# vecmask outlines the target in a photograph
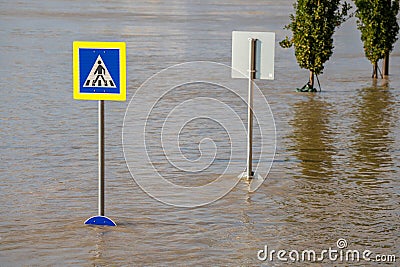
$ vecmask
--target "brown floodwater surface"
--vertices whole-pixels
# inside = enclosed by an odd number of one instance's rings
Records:
[[[365,57],[354,17],[339,27],[335,36],[335,51],[320,78],[322,93],[297,93],[294,89],[307,83],[308,73],[298,67],[293,50],[280,48],[278,42],[290,33],[282,28],[289,22],[293,1],[208,1],[194,1],[62,0],[22,1],[2,0],[0,4],[1,27],[0,86],[0,266],[282,266],[287,264],[275,257],[273,261],[260,261],[256,254],[267,245],[270,250],[312,250],[337,249],[337,239],[344,238],[348,249],[370,250],[375,254],[400,256],[400,103],[400,44],[396,45],[390,60],[390,76],[388,80],[371,81],[371,66]],[[211,61],[231,65],[231,35],[233,30],[258,31],[276,32],[275,64],[275,81],[255,81],[268,101],[275,121],[276,133],[276,155],[268,177],[256,192],[249,194],[247,182],[241,180],[228,195],[213,203],[198,208],[183,208],[166,205],[147,195],[134,181],[126,165],[121,137],[125,112],[129,102],[106,102],[106,215],[116,221],[117,227],[89,227],[82,223],[97,212],[97,101],[78,101],[72,99],[72,41],[125,41],[127,46],[128,101],[147,78],[172,65],[192,61]],[[209,183],[222,173],[230,153],[229,134],[216,122],[201,118],[182,127],[181,148],[183,159],[195,161],[201,153],[198,146],[200,140],[210,137],[218,148],[215,164],[204,173],[184,176],[164,160],[162,148],[156,138],[162,126],[162,119],[180,99],[190,100],[190,84],[155,106],[147,134],[152,163],[171,181],[182,186],[197,186]],[[246,107],[231,94],[212,86],[196,92],[212,98],[224,99],[238,110],[239,117],[246,121]],[[375,266],[375,262],[337,262],[326,260],[322,262],[295,263],[294,266]],[[247,156],[235,155],[234,166],[244,170]],[[144,179],[154,179],[154,175],[143,170],[141,174]],[[146,164],[146,158],[132,157],[136,164]],[[158,90],[147,91],[149,97],[157,96]],[[228,179],[236,178],[237,173],[225,173]],[[255,140],[255,154],[260,149]],[[268,159],[260,158],[260,162],[268,163]]]

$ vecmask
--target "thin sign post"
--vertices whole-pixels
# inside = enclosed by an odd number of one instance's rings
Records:
[[[104,133],[105,125],[105,105],[104,100],[122,101],[126,101],[126,44],[123,42],[83,42],[77,41],[73,43],[73,95],[74,99],[83,100],[98,100],[98,216],[91,217],[85,221],[85,224],[94,225],[116,226],[115,222],[105,216],[105,137]]]
[[[105,145],[104,130],[105,126],[104,117],[104,100],[98,100],[98,108],[99,112],[98,117],[98,138],[99,142],[98,147],[99,151],[98,152],[98,177],[99,189],[98,195],[99,193],[98,204],[98,216],[104,216],[105,212]]]
[[[253,84],[253,80],[255,76],[255,57],[256,45],[257,39],[249,38],[249,67],[248,90],[248,120],[247,143],[247,178],[249,179],[253,177],[252,168],[252,155],[253,123],[253,97],[254,93]]]
[[[274,80],[274,57],[275,33],[269,32],[252,32],[232,31],[232,78],[248,78],[248,117],[247,140],[247,166],[246,171],[238,176],[242,178],[252,179],[255,175],[253,171],[252,161],[253,139],[253,122],[254,112],[253,107],[254,83],[254,79],[263,79]]]

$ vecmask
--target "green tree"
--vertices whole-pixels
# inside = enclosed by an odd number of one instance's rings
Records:
[[[369,59],[373,66],[373,71],[372,78],[378,78],[378,61],[381,59],[386,58],[384,66],[385,66],[384,74],[388,75],[388,57],[393,48],[394,44],[397,40],[397,36],[399,32],[399,26],[397,20],[397,15],[399,11],[399,0],[354,0],[357,7],[356,16],[358,18],[357,23],[358,28],[361,32],[361,39],[363,42],[365,55]]]
[[[290,15],[291,23],[284,28],[292,31],[292,39],[287,38],[279,43],[283,48],[288,48],[294,45],[295,55],[299,66],[310,71],[309,82],[311,88],[314,88],[314,74],[318,75],[322,73],[324,68],[324,63],[330,58],[333,53],[333,35],[336,28],[344,22],[351,7],[347,2],[342,3],[340,0],[299,0],[294,4],[295,14]]]

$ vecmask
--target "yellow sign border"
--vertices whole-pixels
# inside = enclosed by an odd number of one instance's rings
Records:
[[[73,98],[80,100],[103,100],[122,101],[126,101],[126,42],[94,42],[78,41],[74,41],[73,44]],[[80,86],[79,53],[79,48],[108,49],[119,49],[119,53],[120,85],[120,94],[95,93],[80,93]]]

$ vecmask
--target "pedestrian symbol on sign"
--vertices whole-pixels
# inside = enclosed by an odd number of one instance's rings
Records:
[[[74,99],[85,100],[101,100],[122,101],[126,101],[126,44],[123,42],[89,42],[75,41],[73,44],[73,95]]]
[[[103,60],[99,54],[85,82],[83,87],[93,87],[112,88],[116,88],[115,84]]]

